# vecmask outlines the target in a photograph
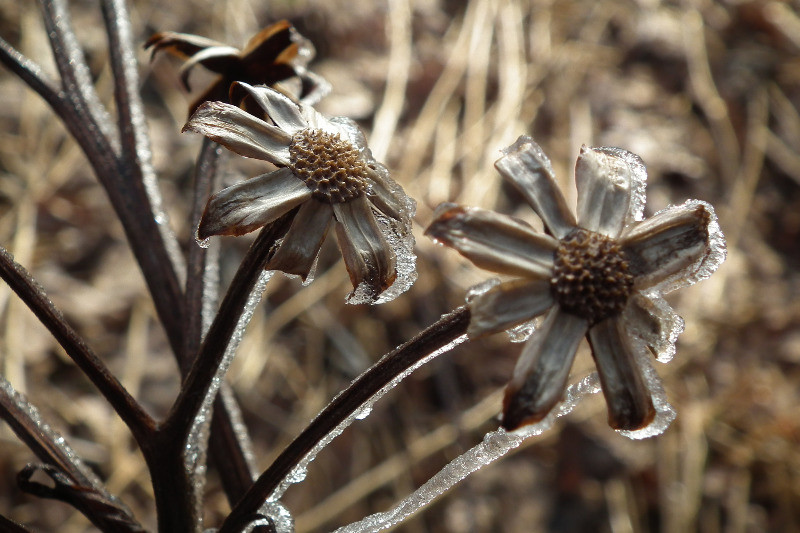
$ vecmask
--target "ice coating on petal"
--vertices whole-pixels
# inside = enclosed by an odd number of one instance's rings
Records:
[[[466,303],[472,302],[475,298],[487,292],[501,283],[500,278],[491,278],[469,288],[467,291],[465,299]]]
[[[708,235],[707,253],[698,259],[694,264],[667,278],[653,288],[663,294],[667,293],[680,288],[692,285],[711,276],[725,260],[727,253],[726,242],[713,207],[706,202],[698,200],[688,200],[678,208],[692,209],[699,206],[706,210],[708,217],[707,231]]]
[[[400,374],[361,405],[361,407],[352,413],[315,445],[296,466],[292,472],[299,471],[306,471],[309,465],[321,450],[325,448],[330,442],[344,431],[353,421],[365,418],[371,410],[373,405],[390,390],[418,368],[441,354],[450,350],[467,340],[467,335],[462,335],[443,347],[433,352],[420,360]],[[290,486],[300,480],[290,473],[275,489],[266,502],[277,502]]]
[[[554,419],[569,413],[584,395],[598,392],[600,388],[596,375],[592,374],[576,384],[570,386],[565,393],[564,400],[541,422],[521,428],[513,432],[508,432],[501,428],[485,435],[482,442],[456,458],[411,494],[396,504],[391,510],[374,514],[356,522],[337,529],[335,533],[361,533],[382,531],[403,521],[447,491],[457,483],[484,466],[492,463],[520,445],[527,438],[538,435],[550,428]]]
[[[671,361],[675,354],[677,338],[684,330],[685,325],[684,321],[660,295],[654,290],[650,290],[635,296],[640,308],[648,314],[650,319],[656,322],[658,331],[652,331],[652,324],[644,323],[633,311],[633,307],[626,308],[624,320],[626,328],[634,335],[645,341],[649,347],[653,350],[658,361],[664,363]]]
[[[347,304],[381,304],[392,300],[410,288],[417,279],[416,258],[414,251],[415,240],[410,230],[406,231],[395,221],[375,211],[375,217],[382,234],[395,254],[396,277],[392,285],[379,294],[378,298],[374,298],[374,290],[366,282],[362,282],[346,299]]]
[[[506,332],[511,342],[516,343],[520,343],[525,341],[532,335],[536,328],[537,319],[534,319],[518,325],[510,329]]]
[[[643,340],[632,336],[632,344],[634,348],[637,363],[648,387],[656,414],[652,422],[642,429],[630,431],[624,430],[617,431],[622,435],[631,439],[638,440],[657,436],[663,433],[677,416],[675,409],[669,404],[660,378],[650,362],[650,355]]]
[[[631,177],[630,188],[631,196],[628,213],[626,220],[626,226],[634,222],[643,220],[644,216],[644,210],[646,199],[646,191],[647,173],[645,165],[641,158],[637,155],[623,149],[612,147],[600,147],[595,149],[621,159],[627,164],[631,172]]]

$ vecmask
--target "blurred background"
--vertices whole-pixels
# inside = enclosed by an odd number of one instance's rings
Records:
[[[573,165],[581,144],[618,146],[641,155],[649,170],[647,214],[692,197],[714,204],[728,242],[728,259],[711,279],[667,297],[687,322],[672,363],[655,365],[678,416],[663,436],[632,442],[608,428],[602,396],[588,397],[549,431],[467,479],[396,532],[800,532],[800,40],[800,3],[779,1],[380,0],[131,1],[133,36],[141,44],[155,31],[191,32],[241,47],[259,28],[287,17],[318,49],[310,68],[330,80],[334,92],[319,105],[322,112],[356,118],[367,133],[374,153],[418,204],[416,226],[419,280],[407,294],[379,308],[343,304],[350,285],[333,238],[324,247],[316,279],[308,288],[277,274],[270,283],[229,374],[254,439],[258,464],[262,470],[336,393],[379,357],[461,303],[468,287],[489,277],[451,251],[434,245],[421,234],[438,202],[451,201],[507,212],[536,224],[536,216],[501,181],[493,166],[501,148],[527,133],[543,146],[574,204]],[[38,96],[0,68],[0,243],[33,273],[76,328],[153,414],[163,415],[178,390],[177,371],[120,227],[80,150]],[[521,347],[500,335],[462,345],[413,374],[322,452],[310,468],[306,481],[289,489],[283,501],[295,516],[297,531],[326,531],[388,508],[497,426],[501,394]],[[146,526],[154,526],[150,481],[141,457],[124,427],[19,300],[3,284],[0,288],[0,370],[73,445]],[[186,246],[194,246],[188,214],[193,167],[202,138],[180,133],[191,97],[180,90],[177,62],[165,56],[151,62],[142,48],[137,49],[157,172],[172,225]],[[34,499],[16,490],[14,476],[34,456],[0,423],[0,513],[44,531],[90,532],[87,521],[65,504]],[[0,0],[0,35],[51,72],[55,71],[36,4]],[[112,99],[105,37],[96,1],[71,1],[73,22],[105,102]],[[207,526],[216,526],[229,508],[212,469],[206,499]],[[223,239],[223,283],[229,280],[250,239]],[[229,182],[265,172],[263,164],[229,157],[222,167]],[[593,370],[585,345],[573,369],[575,381]],[[198,69],[190,80],[200,90],[211,79]]]

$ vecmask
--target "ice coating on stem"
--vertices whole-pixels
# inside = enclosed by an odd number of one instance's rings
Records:
[[[79,457],[66,441],[66,439],[50,427],[47,423],[43,421],[39,412],[23,395],[16,391],[9,381],[0,374],[0,394],[13,402],[17,409],[23,413],[25,418],[34,424],[40,434],[45,436],[46,440],[55,444],[61,454],[72,466],[75,471],[79,472],[83,479],[77,479],[78,483],[87,484],[109,501],[113,502],[121,508],[127,511],[127,507],[113,495],[108,492],[103,483],[94,473]]]
[[[242,338],[245,330],[251,319],[272,274],[272,271],[262,271],[253,289],[248,297],[246,304],[226,349],[221,364],[190,430],[186,445],[184,456],[184,462],[187,472],[191,473],[196,489],[196,494],[202,494],[205,478],[207,443],[211,417],[211,406]]]
[[[376,402],[415,370],[436,357],[452,349],[467,340],[467,335],[462,335],[454,340],[423,358],[397,376],[360,406],[331,431],[312,448],[286,477],[280,483],[269,497],[266,502],[277,502],[291,485],[304,479],[309,464],[314,460],[318,453],[347,428],[355,420],[365,419]]]
[[[415,491],[388,511],[371,515],[362,520],[337,529],[335,533],[355,533],[378,532],[400,523],[444,493],[467,476],[502,457],[508,452],[519,446],[525,439],[538,435],[550,428],[555,418],[569,413],[584,395],[599,392],[599,383],[595,373],[568,388],[562,401],[546,418],[537,424],[524,427],[510,433],[501,428],[485,435],[483,441],[452,461]]]

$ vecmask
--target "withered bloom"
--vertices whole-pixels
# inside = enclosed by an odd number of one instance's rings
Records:
[[[189,75],[192,68],[199,64],[211,71],[220,75],[209,88],[190,105],[189,112],[190,117],[202,103],[208,101],[229,102],[229,89],[234,82],[240,81],[254,85],[272,85],[297,77],[303,85],[297,95],[306,103],[313,104],[328,92],[329,86],[322,78],[306,70],[307,63],[316,55],[312,43],[300,35],[289,22],[284,20],[267,27],[251,38],[242,50],[201,36],[172,32],[159,32],[150,37],[144,46],[152,49],[152,56],[161,51],[165,51],[185,61],[180,70],[180,78],[186,90],[190,90]]]
[[[469,303],[472,315],[468,334],[473,337],[518,327],[543,314],[541,323],[527,341],[505,393],[502,425],[509,430],[543,420],[563,396],[577,347],[584,336],[588,338],[608,407],[609,424],[617,430],[636,430],[648,426],[654,418],[653,392],[661,387],[646,358],[651,351],[663,362],[674,355],[676,338],[684,326],[660,295],[710,276],[725,258],[725,245],[712,206],[702,201],[691,201],[666,209],[643,221],[646,172],[640,157],[617,148],[582,148],[575,170],[578,195],[577,219],[569,209],[554,180],[552,165],[539,146],[528,137],[520,137],[496,163],[496,168],[513,184],[540,217],[548,233],[540,233],[522,221],[490,211],[451,204],[442,205],[426,233],[436,240],[455,249],[479,267],[520,278],[477,290]]]
[[[205,239],[214,235],[241,235],[257,229],[300,206],[290,227],[266,268],[308,278],[330,226],[334,226],[341,251],[354,288],[348,300],[352,303],[388,301],[409,288],[416,278],[411,221],[416,205],[391,178],[386,168],[372,157],[363,134],[353,121],[342,117],[326,118],[309,106],[296,103],[276,90],[240,83],[239,87],[268,114],[270,122],[258,118],[235,106],[220,102],[209,102],[202,104],[183,129],[200,133],[241,155],[271,162],[280,169],[225,188],[209,199],[197,231],[198,239]]]

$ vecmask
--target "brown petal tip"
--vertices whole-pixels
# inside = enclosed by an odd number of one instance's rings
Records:
[[[503,413],[501,421],[501,426],[508,431],[513,431],[527,425],[531,425],[539,422],[544,419],[551,410],[553,406],[536,406],[533,401],[532,397],[525,391],[509,385],[506,389],[503,404]]]

